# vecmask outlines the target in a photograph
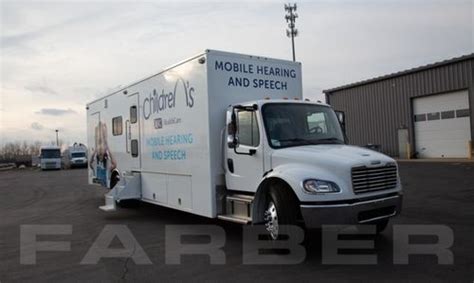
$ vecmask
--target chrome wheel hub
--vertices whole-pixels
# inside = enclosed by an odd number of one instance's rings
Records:
[[[264,215],[264,217],[266,230],[268,231],[272,239],[275,240],[278,238],[278,228],[279,230],[277,211],[275,206],[273,202],[271,200]]]

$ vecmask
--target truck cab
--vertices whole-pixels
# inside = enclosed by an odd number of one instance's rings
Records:
[[[361,147],[348,145],[344,130],[344,115],[338,115],[329,105],[305,101],[280,99],[276,100],[262,100],[230,106],[227,111],[227,121],[225,147],[225,177],[227,190],[253,194],[251,217],[253,223],[264,223],[272,238],[277,238],[280,224],[293,225],[300,221],[307,227],[318,227],[324,224],[358,224],[371,223],[377,225],[377,232],[382,231],[388,223],[388,219],[400,213],[402,199],[401,186],[396,161],[381,153]],[[244,214],[250,212],[242,210]]]

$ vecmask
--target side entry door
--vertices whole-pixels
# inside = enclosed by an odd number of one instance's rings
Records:
[[[139,170],[141,167],[141,160],[140,137],[140,126],[139,99],[139,94],[135,93],[128,97],[129,101],[129,107],[126,114],[127,119],[125,121],[126,152],[131,166],[129,167],[133,170]]]
[[[98,179],[97,169],[98,163],[97,159],[97,155],[99,148],[102,135],[103,136],[102,132],[102,128],[100,124],[100,112],[95,112],[88,116],[87,134],[88,140],[87,139],[88,147],[88,175],[90,184],[95,183],[103,183],[107,181]]]
[[[228,190],[249,191],[255,191],[262,179],[263,171],[263,144],[261,136],[261,132],[262,127],[259,123],[256,110],[236,109],[230,108],[227,113],[227,122],[226,133],[228,142],[224,145],[226,148],[226,158],[225,162],[226,170],[226,185]],[[232,144],[233,131],[236,131],[235,136],[238,142],[237,146]],[[235,114],[235,123],[232,123],[232,110]]]

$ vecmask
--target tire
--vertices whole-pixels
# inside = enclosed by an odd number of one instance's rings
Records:
[[[134,199],[126,199],[128,200],[124,200],[116,201],[117,206],[119,206],[121,208],[136,208],[140,206],[140,200]]]
[[[120,180],[119,174],[115,172],[114,172],[111,177],[110,184],[110,185],[109,189],[113,189],[113,188]]]
[[[382,233],[387,227],[389,222],[389,219],[385,219],[380,221],[376,223],[375,222],[376,228],[376,234],[378,235]]]
[[[291,234],[292,231],[287,229],[281,229],[280,225],[290,225],[297,226],[297,210],[296,201],[293,196],[283,184],[275,184],[270,189],[267,198],[264,215],[264,219],[265,227],[271,240],[276,240],[280,239],[282,234]]]
[[[383,219],[385,220],[380,220],[376,222],[367,223],[365,224],[361,224],[357,227],[368,226],[375,226],[375,234],[372,234],[376,236],[377,236],[381,234],[387,227],[389,222],[389,219]]]

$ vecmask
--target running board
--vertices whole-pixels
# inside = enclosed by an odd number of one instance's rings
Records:
[[[217,216],[217,218],[223,220],[241,224],[247,224],[251,223],[252,219],[251,217],[252,213],[252,203],[254,198],[253,196],[238,194],[228,195],[226,197],[225,214],[221,214]]]
[[[251,220],[250,218],[245,218],[229,215],[218,215],[217,218],[223,220],[236,223],[243,224],[248,224],[252,221]]]

